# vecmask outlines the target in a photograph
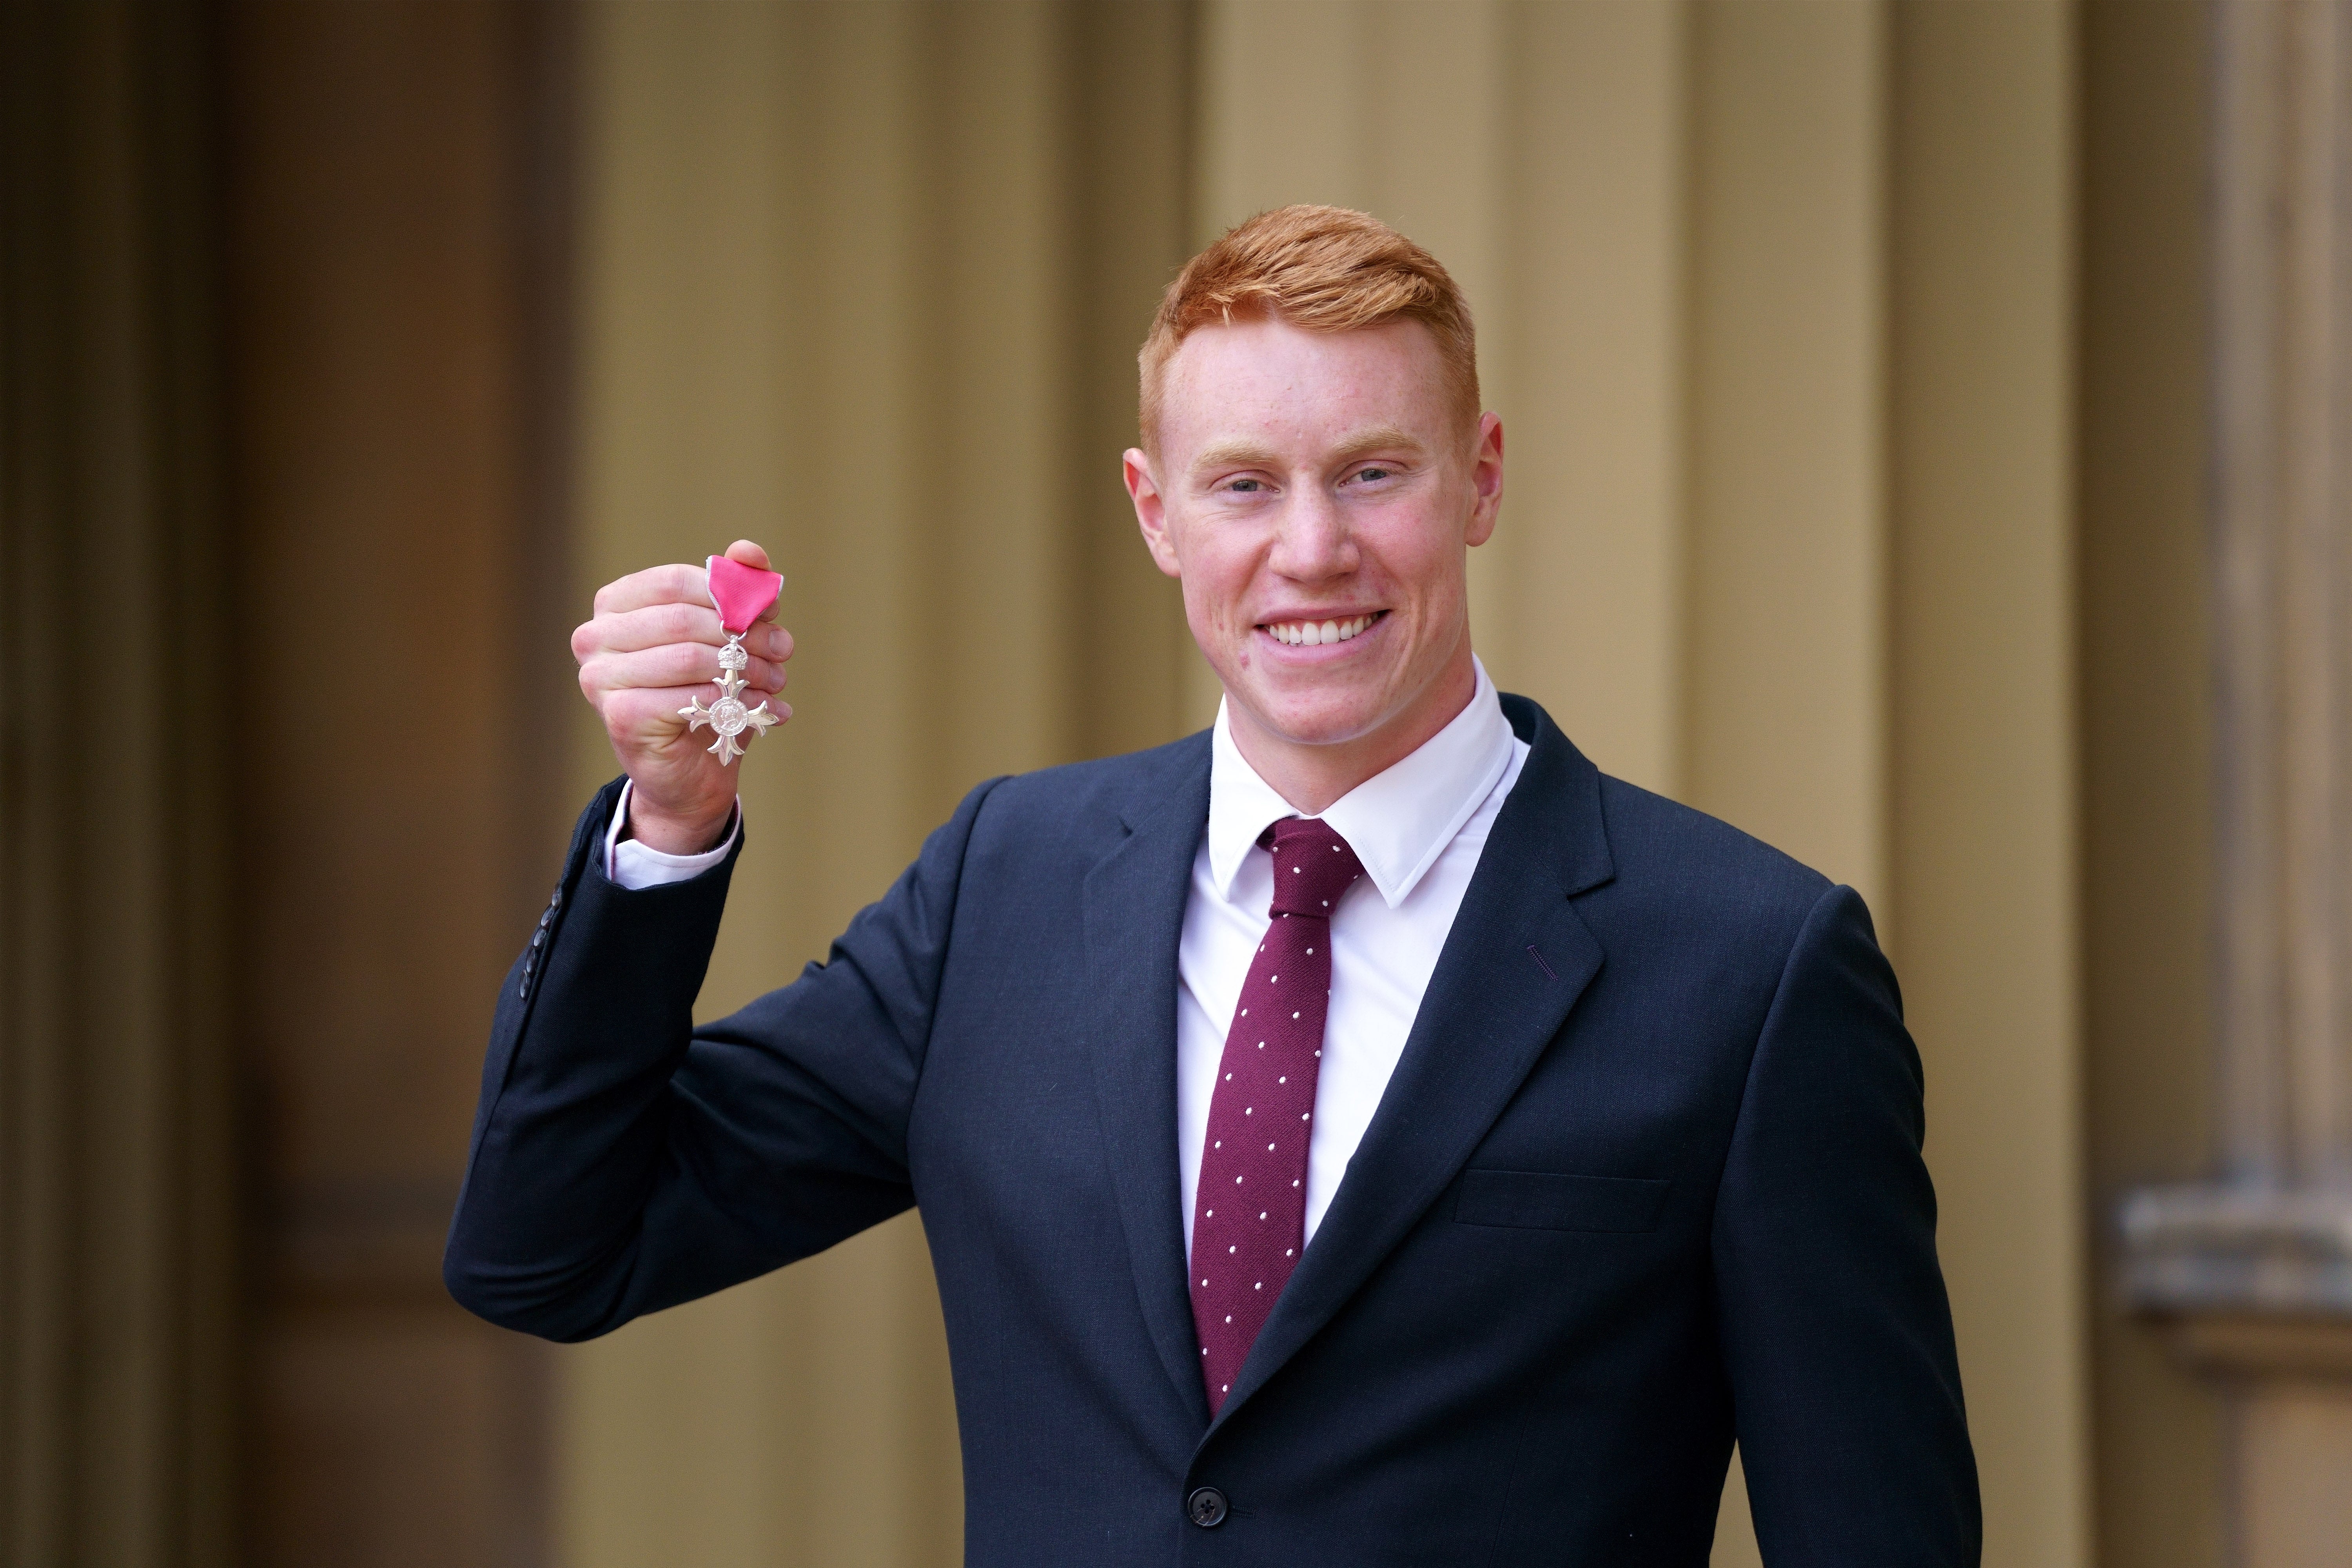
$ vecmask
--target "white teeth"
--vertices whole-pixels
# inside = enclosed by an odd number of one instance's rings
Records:
[[[1372,616],[1360,616],[1342,621],[1298,622],[1270,624],[1265,628],[1276,640],[1289,646],[1321,646],[1352,638],[1369,627],[1376,617]]]

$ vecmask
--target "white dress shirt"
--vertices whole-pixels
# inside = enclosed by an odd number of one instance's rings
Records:
[[[1332,920],[1333,977],[1306,1182],[1305,1234],[1311,1239],[1386,1089],[1491,827],[1530,750],[1513,734],[1486,669],[1474,659],[1477,688],[1465,710],[1414,752],[1354,789],[1318,815],[1350,845],[1366,869],[1366,879],[1341,900]],[[1255,842],[1269,824],[1300,814],[1258,775],[1236,749],[1222,703],[1213,730],[1208,826],[1194,859],[1179,952],[1177,1126],[1184,1231],[1189,1256],[1198,1178],[1211,1103],[1226,1037],[1252,960],[1270,921],[1273,858]],[[668,855],[622,837],[630,794],[625,784],[606,838],[606,875],[625,889],[688,879],[721,862],[740,829],[740,807],[723,844],[698,855]]]
[[[620,888],[632,890],[690,879],[723,861],[740,832],[741,816],[740,796],[734,808],[727,836],[716,848],[699,854],[679,855],[657,851],[634,838],[623,839],[634,783],[625,781],[614,809],[605,841],[605,871],[608,879]]]
[[[1311,1239],[1388,1085],[1496,814],[1518,776],[1529,748],[1514,734],[1482,664],[1472,700],[1448,725],[1406,758],[1352,790],[1319,815],[1355,851],[1368,876],[1339,901],[1332,917],[1332,981],[1306,1179],[1305,1237]],[[1234,745],[1222,704],[1213,731],[1208,830],[1195,857],[1179,952],[1177,1079],[1178,1140],[1185,1238],[1189,1257],[1202,1146],[1227,1033],[1252,960],[1271,920],[1272,856],[1255,841],[1270,823],[1300,814],[1257,774]]]

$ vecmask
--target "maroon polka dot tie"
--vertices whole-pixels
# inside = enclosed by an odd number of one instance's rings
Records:
[[[1209,1407],[1217,1412],[1304,1247],[1305,1177],[1331,977],[1330,917],[1343,892],[1363,874],[1360,860],[1343,838],[1321,821],[1292,817],[1277,822],[1260,841],[1273,850],[1275,879],[1268,931],[1251,963],[1229,1033],[1211,1104],[1195,1205],[1191,1291]]]

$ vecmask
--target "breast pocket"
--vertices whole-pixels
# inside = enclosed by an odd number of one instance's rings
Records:
[[[1671,1185],[1670,1181],[1472,1168],[1464,1173],[1454,1216],[1458,1223],[1517,1228],[1633,1234],[1655,1229]]]

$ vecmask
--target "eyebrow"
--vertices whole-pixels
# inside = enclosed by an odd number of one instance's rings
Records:
[[[1195,471],[1214,468],[1267,466],[1275,462],[1275,455],[1269,448],[1246,441],[1227,441],[1212,446],[1200,454],[1192,466]]]
[[[1423,443],[1397,426],[1384,425],[1355,433],[1341,442],[1336,451],[1339,461],[1346,462],[1375,451],[1402,448],[1418,454],[1423,450]],[[1278,456],[1269,448],[1250,441],[1228,441],[1211,446],[1192,464],[1194,470],[1234,466],[1273,466]]]

